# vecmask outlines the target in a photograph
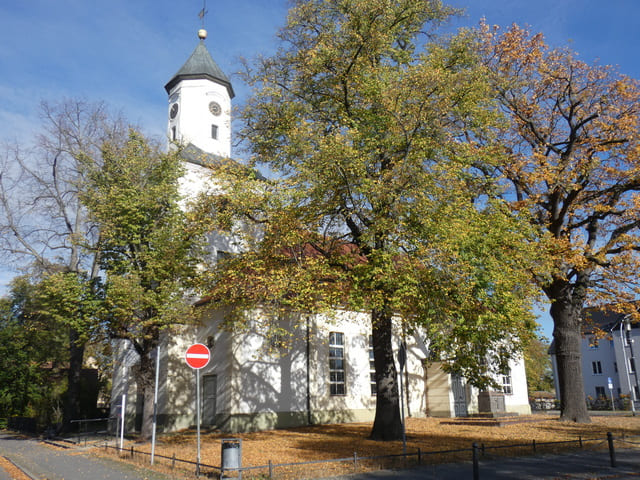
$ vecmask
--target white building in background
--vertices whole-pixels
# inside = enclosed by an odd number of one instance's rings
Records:
[[[586,309],[583,324],[583,336],[581,341],[582,367],[586,399],[591,406],[598,407],[597,401],[603,405],[603,398],[609,400],[613,397],[617,408],[624,406],[621,397],[634,400],[637,409],[640,405],[640,389],[636,358],[640,351],[640,329],[638,324],[633,324],[626,319],[625,315],[594,309]],[[557,365],[554,342],[550,348],[555,386],[558,398],[560,394],[558,382]]]
[[[370,346],[371,323],[369,314],[337,310],[331,315],[308,315],[282,320],[280,336],[264,330],[258,321],[252,322],[242,331],[230,332],[221,328],[224,311],[208,312],[199,327],[186,328],[180,335],[166,335],[161,348],[158,423],[166,432],[195,425],[195,375],[185,362],[185,351],[192,343],[203,343],[211,349],[211,361],[202,371],[202,424],[231,432],[322,423],[372,421],[375,413],[375,388],[372,350]],[[165,87],[168,94],[168,138],[187,145],[184,156],[187,172],[181,185],[186,194],[200,191],[209,179],[203,159],[214,160],[229,157],[231,152],[231,100],[234,95],[231,83],[211,57],[205,46],[203,33],[200,42],[188,60]],[[429,352],[425,339],[416,334],[406,336],[405,413],[409,416],[464,416],[485,411],[530,414],[524,366],[522,360],[510,361],[510,372],[497,379],[501,387],[499,392],[480,392],[461,377],[445,373],[438,362],[428,362]],[[112,414],[117,415],[122,392],[128,391],[128,398],[136,398],[136,386],[124,367],[133,357],[127,354],[126,344],[116,353],[112,397]],[[211,249],[214,255],[222,256],[239,251],[233,239],[213,235]],[[131,419],[141,414],[141,403],[131,402],[126,412]],[[398,346],[404,337],[398,327],[393,344]],[[252,313],[259,320],[260,311],[257,307]]]

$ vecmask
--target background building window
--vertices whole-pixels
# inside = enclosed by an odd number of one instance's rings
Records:
[[[337,332],[330,332],[329,347],[329,360],[330,382],[330,395],[345,395],[346,391],[345,384],[344,344],[344,334]]]
[[[635,373],[636,371],[635,363],[635,359],[634,358],[630,358],[629,361],[629,372],[631,373]]]
[[[371,395],[377,395],[377,385],[375,373],[374,353],[373,346],[373,342],[372,335],[369,335],[369,369],[370,383]]]
[[[596,386],[595,389],[596,394],[596,398],[605,397],[606,397],[605,388],[604,386]]]
[[[599,361],[593,361],[592,364],[592,370],[594,375],[601,375],[602,373],[602,369],[601,362]]]
[[[218,126],[213,124],[211,126],[211,138],[213,139],[217,139],[218,137]]]

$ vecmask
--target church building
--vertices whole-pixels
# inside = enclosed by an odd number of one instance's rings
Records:
[[[373,421],[376,401],[370,315],[365,312],[353,312],[337,309],[332,315],[303,314],[281,321],[280,330],[289,333],[285,337],[263,330],[257,320],[241,331],[229,332],[220,328],[225,312],[207,312],[200,325],[187,328],[180,334],[166,334],[160,349],[158,412],[158,431],[172,431],[195,426],[196,374],[185,362],[185,351],[194,343],[204,344],[211,350],[210,361],[199,373],[201,380],[201,425],[229,432],[235,432],[325,423]],[[168,97],[168,138],[183,145],[186,172],[181,184],[183,194],[188,196],[201,190],[209,179],[203,159],[229,158],[231,154],[231,108],[234,91],[229,79],[212,58],[205,45],[206,31],[200,30],[200,41],[189,58],[165,86]],[[498,391],[480,392],[461,377],[445,373],[438,362],[429,361],[428,341],[418,333],[404,334],[399,323],[393,345],[406,344],[406,362],[403,374],[405,416],[462,416],[482,412],[530,414],[524,366],[521,360],[510,360],[510,370],[496,380],[501,387]],[[136,362],[136,354],[123,345],[115,352],[112,398],[112,416],[118,416],[123,394],[130,399],[138,398],[134,379],[127,373]],[[211,254],[219,257],[240,251],[231,238],[213,235],[211,239]],[[126,406],[128,428],[135,428],[134,417],[141,417],[142,403],[129,400]],[[253,317],[259,320],[260,310],[257,305]]]

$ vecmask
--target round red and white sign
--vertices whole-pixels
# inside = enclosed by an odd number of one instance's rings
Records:
[[[210,351],[207,346],[199,343],[190,346],[187,350],[185,356],[186,361],[189,366],[194,369],[200,369],[204,367],[209,363],[210,357]]]

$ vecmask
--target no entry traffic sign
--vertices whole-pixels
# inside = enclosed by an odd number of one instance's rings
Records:
[[[198,343],[190,346],[187,350],[185,356],[186,361],[189,366],[194,369],[200,369],[206,366],[210,359],[210,352],[207,346]]]

